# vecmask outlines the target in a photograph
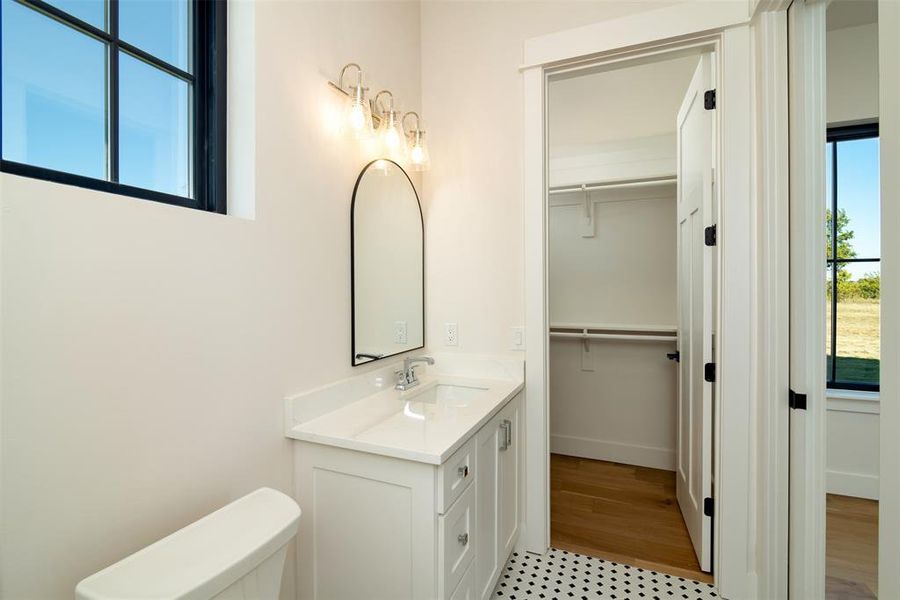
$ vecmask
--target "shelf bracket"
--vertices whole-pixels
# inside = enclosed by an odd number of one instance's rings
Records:
[[[587,184],[581,184],[581,190],[583,195],[584,211],[580,221],[580,225],[579,229],[581,237],[589,238],[595,236],[594,215],[594,207],[590,196],[590,192],[587,188]]]

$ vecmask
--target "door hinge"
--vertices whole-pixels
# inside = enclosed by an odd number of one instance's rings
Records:
[[[806,410],[807,408],[807,395],[805,394],[796,393],[793,389],[789,389],[789,406],[791,409]]]
[[[706,382],[716,382],[716,363],[705,363],[704,368],[704,378]]]
[[[680,351],[674,351],[676,352],[668,353],[666,355],[667,359],[672,360],[676,362],[680,362]]]
[[[714,513],[714,500],[710,497],[705,497],[703,503],[703,511],[704,515],[709,517],[713,517]]]
[[[712,225],[704,228],[704,241],[706,246],[717,246],[717,225]]]
[[[716,89],[705,91],[704,96],[704,108],[707,110],[714,110],[716,107]]]

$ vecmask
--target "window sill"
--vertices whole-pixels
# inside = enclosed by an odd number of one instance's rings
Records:
[[[836,389],[826,389],[826,407],[828,411],[848,412],[870,414],[880,414],[880,393],[876,392]]]

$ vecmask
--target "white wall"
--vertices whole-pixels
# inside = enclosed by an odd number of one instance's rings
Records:
[[[2,462],[0,598],[71,598],[76,581],[262,484],[291,491],[291,451],[282,429],[283,396],[349,375],[350,335],[349,216],[352,187],[367,156],[328,135],[322,115],[336,100],[326,84],[346,61],[359,60],[370,74],[372,87],[393,89],[406,108],[419,108],[420,15],[417,3],[265,2],[256,4],[255,31],[231,38],[231,52],[244,53],[239,40],[257,39],[255,79],[232,82],[245,93],[256,85],[256,98],[232,103],[232,109],[255,105],[256,112],[231,119],[231,140],[246,140],[255,127],[255,172],[243,173],[231,191],[255,195],[248,210],[246,196],[229,200],[256,220],[225,217],[7,175],[0,176],[0,213],[2,217]],[[235,4],[232,10],[247,27],[249,4]],[[293,577],[290,565],[283,596],[292,597]],[[245,162],[254,156],[251,147],[233,149]]]
[[[582,192],[551,195],[548,212],[549,260],[548,276],[550,323],[676,326],[676,219],[675,186],[670,184],[651,187],[590,192],[594,218],[594,236],[582,237],[580,227],[584,212]],[[591,341],[585,350],[582,340],[551,338],[549,388],[551,452],[672,470],[675,463],[676,365],[665,357],[676,348],[673,343],[613,341]],[[675,117],[697,62],[696,55],[673,60],[552,81],[549,90],[550,185],[673,176],[676,170]]]
[[[523,59],[523,42],[530,37],[657,8],[674,2],[463,2],[429,1],[422,4],[422,70],[423,114],[431,145],[432,170],[423,178],[428,216],[426,224],[426,281],[427,339],[430,346],[442,344],[444,322],[454,321],[459,324],[459,352],[496,352],[510,349],[510,328],[524,323],[523,280],[522,115],[522,80],[518,69]]]
[[[879,400],[850,400],[838,397],[843,393],[829,391],[827,404],[826,425],[827,454],[826,459],[826,489],[830,493],[871,498],[878,498],[879,452]],[[877,22],[849,27],[830,29],[826,35],[826,111],[828,125],[845,124],[878,119],[878,40]],[[842,394],[853,398],[854,394]]]
[[[879,475],[879,421],[880,403],[876,400],[860,398],[861,394],[841,391],[829,391],[826,418],[826,489],[828,493],[874,499],[878,499]]]
[[[828,125],[845,124],[878,118],[878,53],[877,22],[863,25],[829,30],[826,36],[826,110]]]
[[[621,201],[598,201],[601,192],[592,192],[595,236],[582,238],[579,227],[584,211],[580,192],[554,196],[554,200],[578,196],[579,203],[558,204],[551,202],[548,221],[549,253],[548,283],[550,323],[616,324],[625,325],[677,325],[676,302],[676,220],[675,187],[670,185],[652,195]]]
[[[556,76],[550,84],[548,102],[549,109],[548,122],[550,153],[552,157],[557,147],[581,144],[594,144],[659,136],[674,132],[676,115],[698,62],[698,56],[694,54],[666,60],[624,67],[617,65],[574,75],[566,74]]]

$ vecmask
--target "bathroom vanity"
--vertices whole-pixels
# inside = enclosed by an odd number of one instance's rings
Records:
[[[286,435],[294,440],[295,496],[304,514],[298,535],[298,595],[305,599],[476,599],[489,598],[500,573],[515,544],[523,515],[523,363],[518,360],[450,354],[436,356],[436,365],[418,370],[420,383],[406,392],[394,389],[400,362],[326,387],[286,399]]]

